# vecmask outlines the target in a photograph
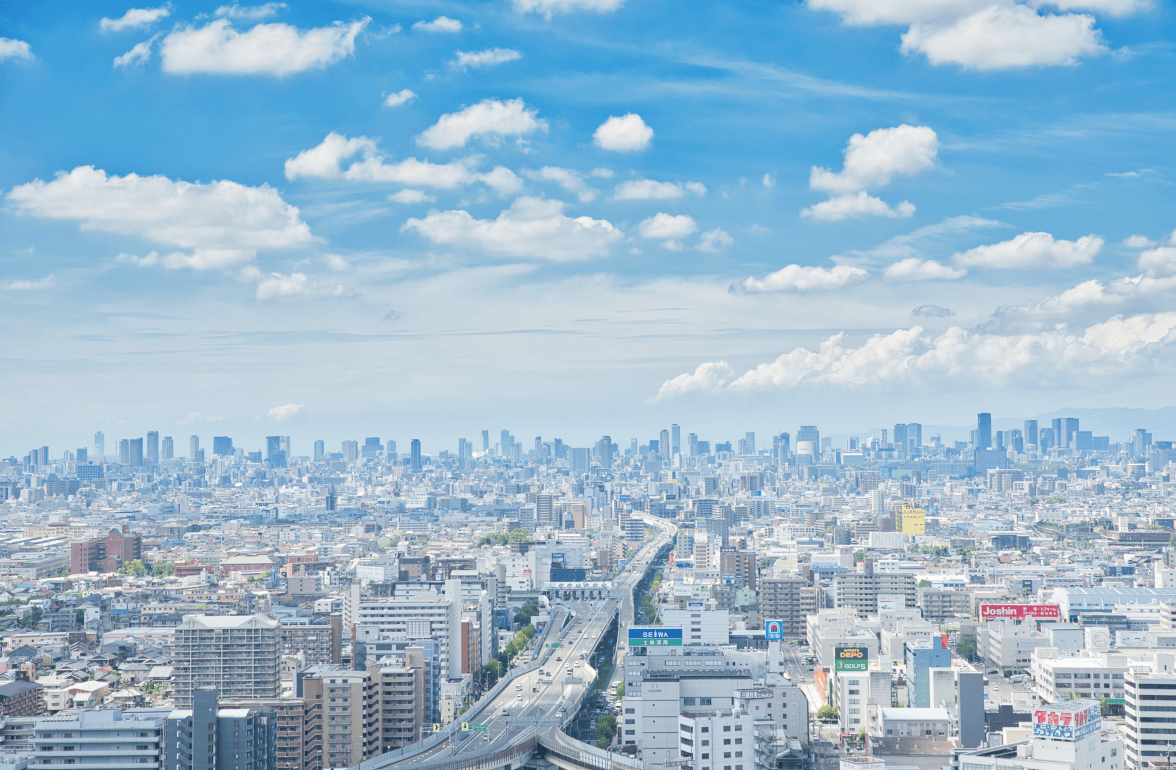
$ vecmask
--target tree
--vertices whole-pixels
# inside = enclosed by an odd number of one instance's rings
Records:
[[[17,622],[20,628],[35,629],[42,617],[42,609],[38,606],[33,606],[25,616]]]
[[[920,580],[918,584],[918,588],[930,588],[931,584],[929,580]]]
[[[158,577],[165,577],[174,576],[175,572],[175,567],[174,562],[158,562],[153,565],[152,572],[153,576]]]
[[[624,682],[622,682],[617,685],[616,690],[616,697],[623,700],[625,691]]]
[[[958,655],[971,662],[976,660],[977,645],[975,637],[968,636],[964,638],[957,644],[956,651]]]
[[[146,575],[147,571],[145,566],[141,560],[137,559],[124,565],[117,570],[119,574],[130,575],[136,577],[142,577]]]
[[[529,534],[525,528],[516,528],[509,533],[508,540],[510,542],[524,542],[528,540]]]
[[[838,719],[838,710],[834,707],[826,705],[818,709],[815,716],[818,720],[825,721],[830,721]]]
[[[862,550],[858,550],[854,552],[853,558],[855,563],[863,560],[866,556],[866,552]]]
[[[617,720],[615,715],[610,713],[605,713],[599,719],[596,727],[597,743],[598,748],[608,748],[616,734]]]

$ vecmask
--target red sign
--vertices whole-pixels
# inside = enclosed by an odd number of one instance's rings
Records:
[[[1056,619],[1060,617],[1059,606],[1055,605],[1000,604],[981,604],[980,609],[980,620],[1007,619],[1013,619],[1020,620],[1026,618],[1037,618]]]

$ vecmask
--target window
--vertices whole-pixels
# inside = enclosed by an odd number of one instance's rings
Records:
[[[709,759],[710,757],[709,753],[703,753],[701,756],[702,759]]]
[[[735,738],[735,744],[739,745],[742,744],[742,738]]]
[[[712,698],[699,698],[699,705],[704,706],[708,706],[712,705]]]
[[[692,706],[696,705],[696,698],[692,697],[683,697],[682,702],[683,706]]]
[[[731,752],[724,752],[724,758],[730,758],[731,756]]]
[[[703,728],[702,726],[701,732],[705,733],[709,732],[709,727],[705,726]]]
[[[709,740],[702,740],[700,745],[705,746],[709,746],[710,744]]]
[[[742,756],[742,752],[740,751],[736,751],[735,754],[735,758],[741,758]]]
[[[727,738],[723,739],[723,745],[731,745],[731,740],[730,738]]]
[[[731,730],[731,726],[729,725],[724,725],[723,728],[723,732],[730,732]]]
[[[742,731],[743,727],[743,725],[739,724],[741,725],[736,725],[734,729],[735,729],[736,732]]]

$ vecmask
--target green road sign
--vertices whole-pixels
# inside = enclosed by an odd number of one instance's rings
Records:
[[[474,731],[484,731],[488,730],[486,725],[469,724],[469,730]]]

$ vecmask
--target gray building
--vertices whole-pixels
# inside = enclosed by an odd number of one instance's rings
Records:
[[[194,691],[204,687],[215,687],[224,698],[276,698],[279,693],[279,623],[265,615],[243,616],[189,616],[176,628],[173,655],[175,704],[182,708],[191,708]]]

